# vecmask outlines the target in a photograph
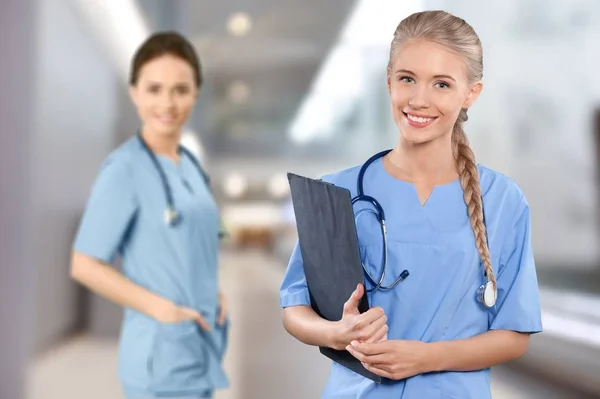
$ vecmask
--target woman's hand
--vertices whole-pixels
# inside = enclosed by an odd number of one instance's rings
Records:
[[[358,304],[364,293],[364,288],[360,283],[344,305],[342,319],[336,322],[332,336],[332,349],[343,350],[353,341],[370,343],[379,342],[387,339],[388,326],[386,325],[387,319],[382,308],[378,307],[371,308],[366,312],[361,314],[358,309]]]
[[[219,326],[223,326],[228,315],[229,309],[228,301],[227,300],[223,293],[219,291],[219,312],[217,322]]]
[[[206,331],[210,331],[210,326],[209,324],[200,313],[193,309],[185,307],[180,307],[174,304],[170,303],[164,310],[160,312],[156,318],[159,322],[164,323],[177,323],[191,320],[195,321],[200,325],[202,329]]]
[[[418,374],[430,371],[427,365],[430,358],[430,353],[428,344],[420,341],[406,340],[385,340],[387,341],[375,343],[367,343],[353,342],[345,348],[355,357],[361,361],[364,367],[368,370],[380,376],[394,380],[398,380],[408,378]]]

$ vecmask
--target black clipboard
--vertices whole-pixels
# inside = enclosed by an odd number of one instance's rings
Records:
[[[287,175],[290,187],[304,269],[312,307],[319,316],[330,321],[337,321],[342,318],[343,306],[359,283],[364,284],[364,277],[357,236],[354,214],[349,190],[323,181],[289,173]],[[365,369],[362,363],[345,350],[340,351],[325,347],[319,347],[320,352],[328,358],[353,371],[380,384],[381,377]],[[365,291],[358,306],[359,312],[364,313],[369,309],[368,299]]]

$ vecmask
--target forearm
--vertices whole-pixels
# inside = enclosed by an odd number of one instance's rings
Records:
[[[71,277],[92,291],[122,306],[130,308],[143,313],[155,319],[159,319],[175,305],[172,302],[132,282],[121,273],[112,267],[92,258],[74,251],[72,258],[71,269]]]
[[[334,322],[329,321],[322,318],[309,306],[295,306],[283,309],[283,323],[286,331],[300,341],[308,345],[327,347],[334,347]]]
[[[529,342],[529,335],[505,330],[495,330],[486,332],[480,335],[466,339],[450,341],[441,341],[429,344],[431,350],[430,363],[427,367],[428,371],[471,371],[484,369],[516,359],[524,354]]]

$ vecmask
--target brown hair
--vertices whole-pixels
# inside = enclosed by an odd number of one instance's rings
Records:
[[[158,57],[165,55],[171,55],[179,58],[187,62],[193,69],[196,86],[199,89],[203,81],[201,64],[196,52],[190,42],[184,37],[176,32],[168,31],[166,32],[159,32],[152,35],[143,42],[137,50],[132,60],[129,84],[133,86],[137,84],[140,70],[148,62]]]
[[[472,27],[462,19],[444,11],[435,10],[415,13],[404,19],[397,27],[391,45],[388,69],[391,68],[393,58],[403,44],[414,39],[423,39],[437,43],[462,56],[465,61],[469,83],[474,83],[482,79],[483,71],[483,54],[480,39]],[[471,149],[466,135],[463,129],[463,124],[468,120],[467,109],[462,109],[454,126],[452,134],[452,148],[472,227],[475,237],[475,242],[487,275],[496,289],[496,279],[492,268],[490,254],[487,242],[486,230],[483,220],[483,210],[479,175],[474,153]]]

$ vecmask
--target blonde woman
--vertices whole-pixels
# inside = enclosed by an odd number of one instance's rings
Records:
[[[353,196],[372,197],[354,204],[360,250],[365,270],[365,285],[359,285],[345,305],[342,319],[334,322],[322,319],[312,310],[299,246],[294,249],[280,292],[284,326],[289,333],[304,343],[349,351],[369,371],[384,378],[380,385],[334,362],[322,398],[490,399],[490,367],[521,357],[527,350],[530,334],[542,331],[537,279],[531,245],[529,205],[521,189],[507,177],[476,163],[463,128],[468,111],[482,91],[483,48],[473,28],[463,20],[443,11],[428,11],[410,15],[398,25],[392,41],[387,76],[392,114],[400,133],[395,148],[375,155],[364,164],[326,177],[327,181],[351,190]],[[372,309],[360,315],[356,305],[366,291]],[[386,230],[381,228],[381,209],[385,211]],[[382,281],[382,266],[386,262],[387,270]]]

